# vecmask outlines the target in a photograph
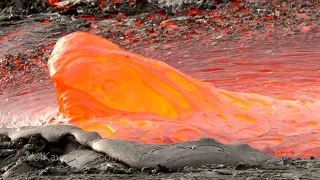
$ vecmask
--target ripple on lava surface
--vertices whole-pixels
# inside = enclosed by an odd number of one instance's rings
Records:
[[[164,44],[161,49],[155,45],[147,46],[136,50],[156,59],[160,59],[169,64],[193,77],[209,82],[213,82],[217,87],[231,91],[255,93],[280,99],[297,100],[320,100],[320,66],[319,62],[320,54],[319,50],[320,46],[318,36],[313,39],[302,40],[299,38],[294,38],[255,42],[247,44],[239,43],[227,42],[218,46],[211,46],[183,44],[179,46],[179,43]]]

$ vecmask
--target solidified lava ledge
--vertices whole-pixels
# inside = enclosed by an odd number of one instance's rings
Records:
[[[316,0],[281,1],[275,0],[187,0],[44,0],[33,1],[21,0],[0,1],[0,122],[2,127],[0,131],[0,169],[3,178],[57,178],[61,177],[97,179],[114,178],[210,178],[289,178],[315,179],[319,177],[320,127],[319,101],[320,83],[319,49],[320,31],[320,2]],[[241,54],[236,57],[229,54]]]

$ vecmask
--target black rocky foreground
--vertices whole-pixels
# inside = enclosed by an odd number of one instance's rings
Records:
[[[196,141],[192,141],[167,145],[143,145],[128,141],[106,139],[102,139],[96,132],[86,132],[73,126],[65,125],[50,125],[52,126],[34,127],[22,127],[18,129],[10,128],[4,128],[0,129],[1,137],[0,145],[1,149],[0,153],[1,159],[0,170],[4,179],[15,179],[19,178],[36,179],[56,179],[60,178],[93,179],[112,179],[116,178],[129,179],[150,179],[175,178],[179,179],[202,178],[232,178],[241,179],[245,178],[254,179],[268,178],[303,179],[310,179],[319,177],[320,169],[320,161],[316,159],[303,160],[283,159],[274,159],[246,145],[224,145],[212,139],[200,139]]]
[[[48,79],[46,63],[56,41],[61,37],[75,31],[87,31],[107,38],[125,48],[134,50],[139,47],[152,42],[161,44],[176,40],[183,40],[186,47],[193,44],[202,45],[210,45],[239,43],[250,40],[255,41],[255,35],[267,34],[262,40],[272,40],[278,38],[297,38],[308,39],[310,34],[319,33],[319,1],[315,0],[304,1],[240,0],[194,0],[189,1],[177,0],[131,0],[116,1],[76,0],[49,1],[41,0],[30,1],[26,0],[7,0],[0,3],[0,95],[22,85],[32,84],[44,79]],[[168,145],[141,145],[131,142],[116,140],[103,140],[95,133],[87,133],[71,126],[49,126],[45,127],[26,127],[19,129],[1,129],[0,144],[0,170],[4,179],[140,179],[205,179],[209,178],[228,179],[320,179],[320,161],[314,158],[306,159],[274,159],[246,145],[225,145],[210,139],[201,139],[197,141]],[[224,36],[214,36],[209,42],[202,40],[213,34],[224,34]],[[138,52],[147,55],[153,52]],[[244,34],[247,38],[243,39]]]

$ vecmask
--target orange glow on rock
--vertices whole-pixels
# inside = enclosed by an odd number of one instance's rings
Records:
[[[56,3],[57,3],[61,0],[48,0],[49,5],[54,6],[55,4]]]
[[[144,23],[140,20],[136,20],[135,23],[137,26],[140,26]]]
[[[160,27],[169,26],[173,26],[176,24],[172,21],[163,21],[160,23]]]
[[[202,15],[202,12],[200,10],[192,8],[191,7],[188,11],[188,16]]]
[[[216,88],[213,84],[200,81],[186,75],[163,62],[141,56],[135,53],[126,51],[102,37],[83,32],[77,32],[64,37],[57,42],[48,63],[50,76],[56,88],[59,107],[58,117],[85,130],[96,131],[105,138],[115,138],[135,141],[141,143],[170,143],[196,139],[202,137],[210,137],[225,143],[245,143],[274,156],[288,156],[301,157],[320,156],[318,152],[320,147],[319,102],[304,102],[274,99],[256,94],[232,92]],[[270,70],[262,70],[266,73]],[[248,64],[243,62],[242,66]]]
[[[53,20],[43,19],[45,20],[41,20],[40,22],[45,23],[51,23],[52,21]]]

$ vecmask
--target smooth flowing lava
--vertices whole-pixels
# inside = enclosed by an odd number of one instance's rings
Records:
[[[313,156],[320,157],[320,113],[316,111],[320,109],[320,102],[305,102],[286,100],[279,100],[255,94],[232,92],[216,88],[213,84],[200,81],[184,74],[163,62],[147,58],[132,52],[126,51],[104,38],[84,32],[76,32],[60,39],[57,43],[48,62],[50,76],[56,88],[59,107],[58,118],[85,130],[96,131],[104,138],[112,138],[136,141],[140,143],[171,143],[197,139],[203,137],[209,137],[225,143],[245,143],[266,153],[274,156],[307,157]]]

